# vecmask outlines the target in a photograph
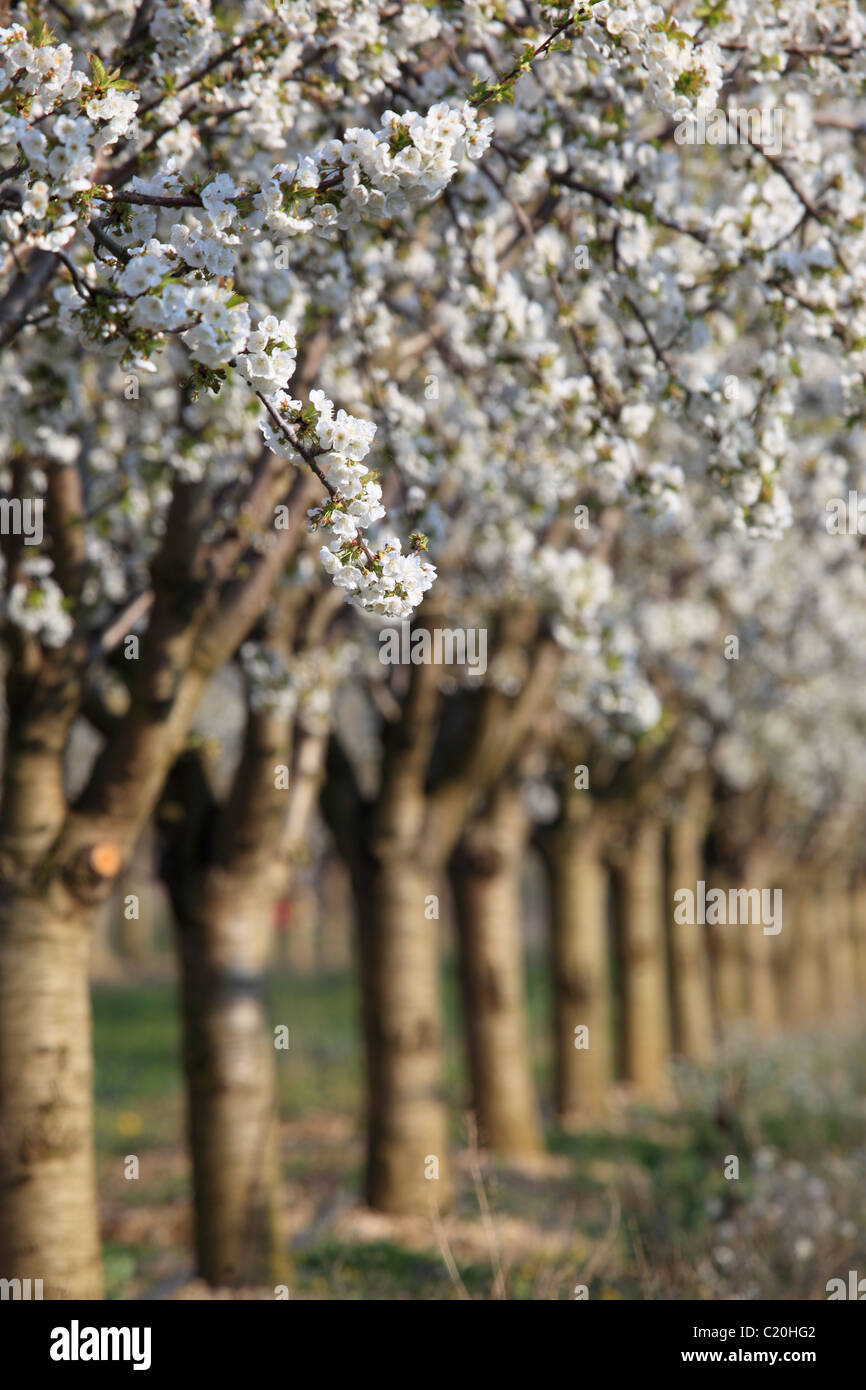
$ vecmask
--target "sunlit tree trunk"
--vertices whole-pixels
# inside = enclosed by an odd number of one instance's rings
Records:
[[[218,1287],[277,1281],[285,1268],[279,1215],[280,1201],[274,1061],[275,1039],[269,1027],[262,993],[270,923],[270,903],[256,903],[241,884],[224,881],[218,870],[209,874],[199,914],[179,924],[182,967],[182,1010],[190,1143],[192,1159],[197,1267],[201,1276]]]
[[[741,1022],[747,1011],[744,950],[741,935],[737,926],[726,923],[714,923],[708,927],[711,961],[712,988],[719,1036],[723,1038],[729,1033],[731,1026]],[[729,890],[734,885],[729,876],[717,868],[709,870],[707,882],[708,888],[719,889],[725,896],[725,902],[729,902]]]
[[[486,810],[469,824],[455,857],[452,877],[457,915],[465,1032],[467,1039],[473,1100],[481,1142],[496,1152],[508,1155],[534,1154],[543,1146],[532,1072],[522,933],[521,873],[528,824],[516,789],[501,785],[494,793]]]
[[[818,955],[811,882],[806,874],[799,874],[791,882],[785,897],[785,920],[783,949],[782,985],[781,992],[783,1017],[786,1023],[797,1026],[809,1023],[819,1016],[821,1008],[820,962]]]
[[[829,1003],[833,1018],[842,1022],[851,1015],[856,997],[856,959],[851,914],[851,901],[848,889],[848,874],[843,868],[830,869],[825,882],[827,947],[826,956]]]
[[[571,797],[567,791],[562,820],[549,839],[548,857],[551,891],[551,943],[553,986],[555,1110],[560,1124],[567,1129],[602,1110],[607,1102],[614,1075],[611,968],[608,923],[608,870],[603,858],[604,824],[601,814],[573,797],[588,798],[588,791],[575,792]]]
[[[104,904],[158,800],[168,772],[182,748],[208,677],[234,653],[267,601],[274,582],[300,541],[295,527],[264,554],[244,560],[244,574],[228,585],[229,565],[247,550],[247,535],[206,558],[199,539],[212,501],[204,485],[176,481],[160,548],[151,566],[152,599],[147,630],[125,700],[107,707],[82,679],[89,655],[81,626],[64,648],[41,649],[32,633],[11,629],[13,658],[6,680],[7,727],[0,820],[0,1278],[42,1278],[45,1297],[98,1298],[101,1282],[92,1143],[91,1046],[87,972],[97,909]],[[72,610],[82,591],[85,567],[84,502],[78,470],[49,465],[47,506],[54,573]],[[64,764],[72,722],[83,711],[101,729],[105,742],[73,806],[67,803]],[[285,489],[277,480],[250,504],[249,523],[256,526]],[[105,653],[119,640],[124,628],[115,624],[101,638]],[[305,478],[296,496],[309,494]]]
[[[709,790],[702,778],[695,777],[670,825],[668,833],[667,888],[667,907],[671,962],[673,1047],[680,1056],[697,1063],[706,1062],[713,1052],[713,1019],[707,927],[699,923],[678,921],[673,897],[677,890],[686,889],[695,895],[698,882],[705,879],[704,844],[710,808]]]
[[[866,998],[866,880],[861,869],[853,875],[851,890],[851,908],[854,939],[855,970],[858,999]]]
[[[411,856],[398,841],[379,844],[360,894],[360,949],[368,1093],[367,1199],[370,1205],[394,1213],[428,1212],[431,1199],[443,1209],[451,1204],[452,1190],[442,1072],[442,1033],[438,899],[442,866],[418,860],[416,845]]]
[[[619,869],[620,891],[618,898],[621,911],[620,930],[622,971],[624,1044],[623,1057],[625,1079],[649,1096],[664,1089],[670,1046],[664,919],[665,894],[663,848],[663,830],[659,822],[646,817],[638,821],[632,829],[622,865]]]
[[[213,800],[202,763],[194,752],[178,760],[159,809],[165,842],[163,872],[171,892],[181,966],[184,1069],[187,1089],[188,1129],[192,1161],[197,1268],[200,1275],[217,1287],[281,1282],[286,1276],[285,1244],[281,1214],[275,1065],[279,1037],[269,1026],[265,998],[265,973],[272,947],[274,903],[286,887],[290,868],[282,851],[289,792],[277,770],[286,765],[288,733],[284,721],[252,712],[232,793],[221,808]],[[290,1045],[290,1020],[277,1020],[287,1031]]]
[[[742,921],[729,929],[738,933],[743,943],[746,978],[746,995],[749,1020],[759,1038],[768,1038],[778,1026],[780,1014],[775,964],[779,948],[777,944],[780,934],[770,934],[765,929],[766,923]],[[752,852],[746,859],[740,887],[761,891],[763,900],[763,890],[774,890],[774,862],[771,856],[758,849]],[[784,899],[782,932],[784,930]]]
[[[59,886],[43,897],[20,896],[6,883],[0,898],[0,1117],[0,1279],[42,1279],[44,1299],[96,1299],[103,1295],[93,1150],[91,1028],[88,971],[92,914],[68,898]]]
[[[830,935],[829,926],[830,905],[828,899],[826,880],[822,869],[814,878],[811,893],[812,931],[814,939],[814,945],[816,972],[817,1019],[825,1019],[831,1017],[832,1005],[830,990],[829,948]]]
[[[368,1143],[365,1191],[369,1204],[386,1212],[429,1212],[432,1201],[442,1210],[453,1198],[443,1078],[439,898],[444,873],[465,827],[487,790],[502,777],[539,722],[542,701],[550,702],[551,683],[560,658],[554,643],[547,638],[537,641],[530,675],[518,696],[511,698],[492,685],[467,695],[468,711],[457,744],[434,770],[434,746],[441,716],[440,671],[425,662],[410,667],[407,693],[393,721],[385,729],[380,786],[372,802],[361,796],[353,771],[337,740],[331,743],[333,772],[326,781],[325,813],[352,874],[358,924],[366,1059]],[[519,651],[534,638],[536,617],[519,612],[502,643],[505,651],[513,640]],[[425,624],[435,621],[434,610],[425,605]]]
[[[92,1055],[89,972],[95,922],[120,863],[113,847],[91,841],[66,858],[49,859],[66,818],[63,756],[78,689],[59,653],[41,663],[25,636],[19,662],[6,676],[6,702],[8,708],[0,808],[0,1279],[42,1279],[45,1299],[100,1298],[102,1291],[93,1136]]]

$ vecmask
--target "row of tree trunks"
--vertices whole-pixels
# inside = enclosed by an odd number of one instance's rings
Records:
[[[712,992],[723,1023],[746,1017],[766,1036],[781,1023],[850,1012],[866,966],[864,885],[831,878],[792,880],[784,925],[794,939],[767,935],[757,927],[712,929],[713,971],[709,969],[706,928],[670,926],[671,891],[703,878],[703,820],[696,809],[670,826],[665,860],[663,826],[647,816],[632,826],[626,854],[616,869],[622,1001],[623,1078],[643,1093],[657,1094],[672,1050],[699,1062],[711,1054]],[[174,902],[180,926],[185,1059],[197,1212],[198,1270],[215,1285],[279,1279],[282,1267],[273,1046],[263,1005],[263,979],[271,928],[272,888],[256,893],[258,858],[233,869],[220,854],[198,863],[193,904]],[[49,1297],[99,1295],[100,1281],[90,1110],[89,1002],[86,979],[91,910],[54,884],[50,900],[7,893],[0,907],[0,980],[15,980],[16,988],[0,994],[0,1086],[11,1130],[26,1141],[3,1159],[6,1181],[18,1184],[15,1202],[3,1202],[2,1250],[8,1253],[7,1277],[42,1278]],[[373,842],[356,874],[369,1104],[368,1201],[396,1213],[449,1205],[451,1185],[441,1059],[439,896],[446,857],[436,842],[422,844],[417,809],[404,800]],[[525,997],[519,887],[528,827],[515,788],[500,784],[467,826],[452,864],[473,1100],[483,1141],[505,1154],[532,1153],[542,1146]],[[566,816],[549,841],[557,1117],[565,1127],[580,1122],[604,1106],[615,1074],[606,832],[602,813]],[[771,861],[754,856],[741,877],[751,886],[773,886]],[[270,771],[277,751],[266,748],[263,765]]]
[[[609,837],[601,810],[570,811],[544,843],[550,883],[556,1117],[564,1129],[584,1123],[608,1103],[614,1080],[624,1080],[643,1095],[662,1094],[671,1055],[702,1063],[711,1062],[730,1026],[745,1023],[763,1040],[783,1026],[832,1019],[843,1023],[866,991],[866,889],[859,879],[850,885],[843,873],[812,875],[789,871],[783,893],[783,928],[778,934],[765,932],[761,922],[708,925],[675,922],[673,892],[703,880],[727,894],[732,887],[773,888],[780,886],[773,861],[764,851],[749,856],[736,879],[707,868],[704,848],[710,800],[700,784],[668,824],[664,890],[662,886],[662,827],[648,818],[633,825],[612,871],[607,864]],[[618,981],[609,960],[609,901],[612,896],[619,965]],[[612,1020],[617,1020],[618,1058],[612,1043]]]

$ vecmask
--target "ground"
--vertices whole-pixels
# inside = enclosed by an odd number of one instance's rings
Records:
[[[479,1156],[469,1141],[453,978],[446,978],[449,1092],[452,1097],[459,1194],[456,1210],[444,1218],[391,1219],[366,1210],[358,1200],[363,1152],[359,1110],[361,1067],[354,980],[348,975],[313,980],[278,977],[271,982],[271,1018],[291,1028],[291,1049],[278,1053],[285,1204],[291,1243],[292,1299],[575,1299],[583,1285],[591,1299],[825,1299],[827,1280],[866,1268],[866,1033],[856,1027],[791,1034],[762,1050],[745,1033],[731,1043],[725,1065],[702,1072],[678,1069],[671,1097],[652,1107],[616,1094],[609,1115],[575,1135],[556,1136],[548,1113],[549,1155],[533,1164],[504,1164]],[[184,1148],[175,987],[169,980],[151,980],[95,987],[97,1126],[106,1279],[109,1298],[222,1298],[193,1279],[190,1261],[189,1172]],[[543,973],[536,963],[529,971],[539,1094],[550,1094]],[[124,1178],[124,1158],[133,1153],[141,1161],[138,1180]],[[256,1289],[244,1296],[273,1299],[274,1289]]]

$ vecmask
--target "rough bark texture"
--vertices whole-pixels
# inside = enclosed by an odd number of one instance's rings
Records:
[[[285,763],[289,732],[284,721],[250,713],[243,753],[230,797],[221,809],[214,803],[200,759],[193,752],[177,762],[160,809],[165,846],[162,869],[172,895],[181,965],[183,1020],[183,1052],[193,1173],[197,1269],[214,1286],[285,1281],[287,1267],[280,1209],[278,1133],[275,1038],[269,1026],[264,996],[265,972],[271,949],[274,902],[286,887],[290,869],[286,836],[290,814],[289,791],[275,785],[275,766]],[[305,768],[303,755],[310,743],[300,740],[295,796],[320,772],[322,740],[318,741],[319,757]]]
[[[67,646],[43,650],[34,635],[13,627],[6,635],[12,656],[6,682],[7,722],[0,829],[0,1067],[4,1123],[0,1145],[0,1277],[42,1277],[46,1293],[76,1298],[98,1297],[101,1288],[93,1181],[90,1028],[86,972],[96,905],[104,902],[159,798],[165,777],[183,746],[202,690],[211,674],[231,656],[264,609],[275,581],[301,540],[300,527],[285,531],[263,556],[248,554],[248,526],[208,548],[202,538],[212,521],[212,503],[205,485],[176,481],[162,544],[151,568],[151,597],[143,595],[152,614],[122,710],[112,715],[94,695],[92,711],[83,674],[91,655],[86,625],[79,624]],[[86,565],[82,476],[76,468],[48,466],[47,509],[55,574],[73,611],[81,590]],[[76,804],[67,804],[63,764],[71,723],[85,708],[107,739]],[[262,524],[287,485],[264,454],[247,496],[250,525]],[[21,291],[17,281],[0,310],[10,332],[20,325]],[[289,505],[313,495],[314,480],[298,475],[285,497]],[[128,619],[121,615],[102,636],[102,653],[122,638]],[[43,262],[38,252],[24,272],[26,299]],[[4,546],[10,577],[20,556]],[[23,470],[27,460],[15,459],[12,472]]]
[[[670,937],[672,1019],[674,1049],[681,1056],[695,1062],[706,1062],[713,1052],[713,1017],[707,932],[706,925],[678,922],[675,915],[674,894],[680,888],[695,893],[698,880],[705,880],[704,845],[710,806],[708,789],[697,777],[688,790],[670,826],[668,836],[668,876],[667,907]]]
[[[197,1272],[217,1287],[279,1281],[285,1272],[279,1205],[279,1176],[274,1044],[263,1001],[264,969],[270,935],[270,903],[256,902],[212,868],[199,914],[181,924],[183,1052],[193,1173]]]
[[[441,1063],[442,1028],[440,990],[440,923],[425,914],[425,900],[439,893],[440,873],[427,870],[395,846],[390,854],[383,851],[372,864],[364,897],[360,945],[368,1091],[367,1173],[366,1198],[371,1206],[397,1214],[427,1212],[432,1199],[443,1210],[451,1204],[452,1189]]]
[[[457,915],[465,1032],[467,1040],[473,1102],[481,1143],[499,1153],[516,1156],[541,1152],[542,1137],[532,1071],[522,930],[521,872],[527,832],[526,818],[516,789],[501,786],[493,795],[487,810],[469,825],[454,860],[453,879]]]
[[[433,665],[413,665],[408,672],[408,688],[385,725],[380,786],[373,801],[361,795],[352,769],[338,742],[332,741],[332,775],[327,778],[325,812],[352,875],[358,924],[366,1056],[368,1139],[366,1194],[371,1205],[388,1212],[429,1212],[432,1199],[441,1210],[450,1203],[452,1192],[443,1083],[439,920],[424,911],[429,898],[440,893],[443,873],[471,815],[538,727],[560,659],[553,641],[537,636],[537,615],[518,613],[505,624],[501,650],[518,652],[534,643],[533,665],[519,696],[511,697],[491,685],[459,697],[460,734],[433,759],[441,712],[440,671]],[[437,621],[437,609],[427,601],[421,621],[429,627]]]
[[[90,946],[90,915],[59,893],[50,901],[7,894],[0,905],[0,1181],[0,1278],[42,1279],[44,1299],[97,1299],[102,1291],[92,1133],[92,1073],[88,961]]]
[[[563,822],[553,834],[549,855],[551,886],[555,1099],[556,1116],[564,1129],[604,1109],[614,1076],[614,1056],[612,1032],[612,986],[608,929],[608,871],[602,856],[604,827],[600,818],[578,816],[573,799],[566,802]],[[586,1027],[588,1046],[576,1048],[576,1029]]]
[[[625,1079],[642,1092],[652,1094],[664,1089],[670,1040],[665,954],[663,830],[658,822],[644,818],[634,827],[623,867],[619,870],[621,887],[621,955],[623,971],[624,1059]]]

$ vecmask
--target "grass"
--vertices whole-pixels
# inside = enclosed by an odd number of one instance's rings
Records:
[[[549,1131],[549,1156],[533,1169],[482,1159],[483,1192],[492,1216],[485,1227],[466,1146],[463,1073],[455,979],[445,979],[446,1083],[458,1153],[456,1210],[435,1231],[427,1219],[390,1219],[367,1212],[359,1205],[363,1148],[360,1124],[362,1061],[355,981],[348,975],[309,980],[278,976],[270,982],[270,1019],[290,1027],[290,1050],[276,1051],[286,1212],[292,1236],[292,1298],[420,1300],[491,1297],[500,1264],[509,1299],[563,1299],[585,1282],[592,1298],[824,1298],[826,1280],[850,1268],[866,1268],[866,1195],[861,1184],[866,1152],[866,1036],[820,1030],[785,1038],[759,1052],[745,1036],[721,1069],[678,1072],[675,1103],[657,1107],[616,1102],[606,1123],[569,1136]],[[208,1295],[190,1282],[190,1190],[184,1143],[176,991],[170,981],[98,985],[94,991],[97,1123],[107,1288],[111,1298],[147,1297]],[[546,982],[539,962],[530,966],[529,992],[538,1094],[549,1094]],[[125,1159],[133,1153],[140,1160],[139,1180],[124,1178]],[[740,1172],[735,1180],[724,1175],[734,1158]],[[736,1105],[721,1103],[734,1084]]]

